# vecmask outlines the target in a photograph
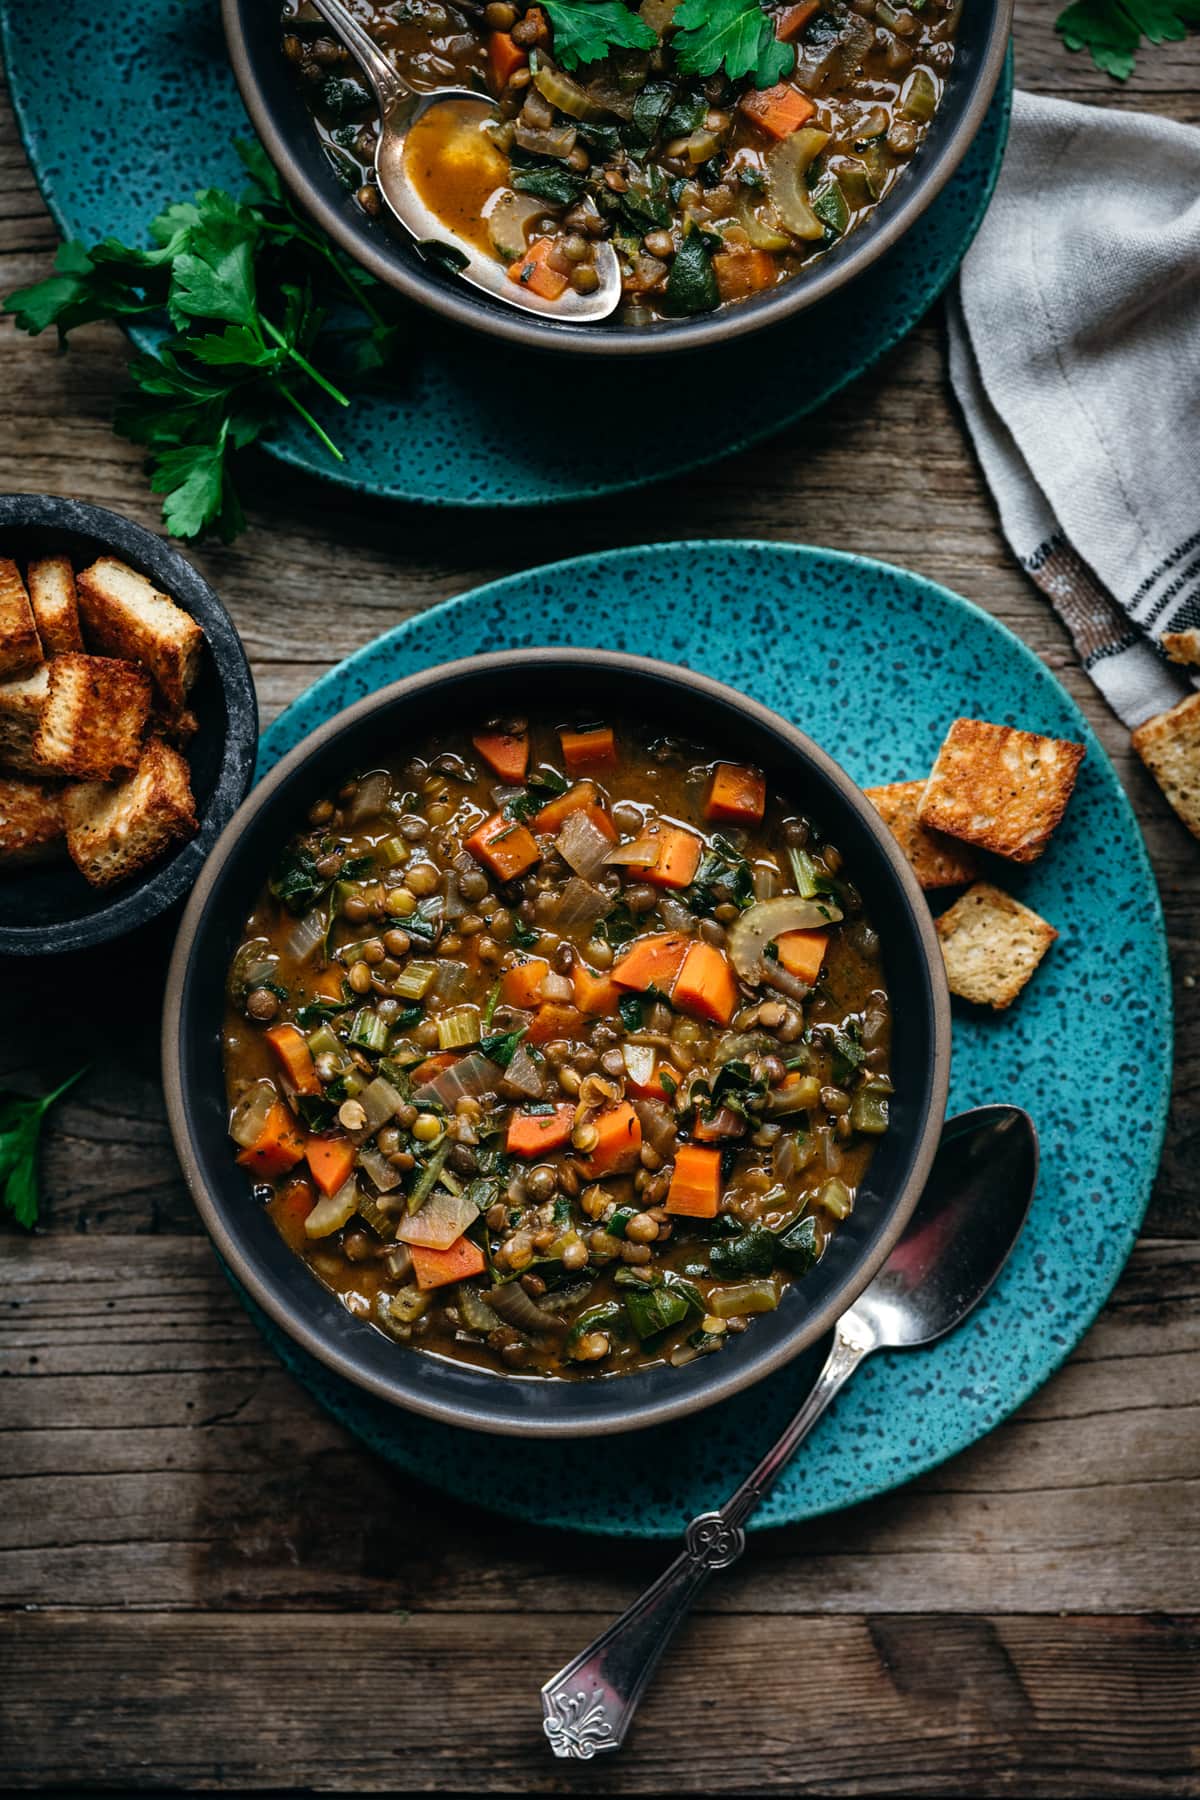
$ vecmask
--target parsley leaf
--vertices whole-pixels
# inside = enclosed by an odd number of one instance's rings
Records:
[[[575,69],[581,62],[599,61],[615,49],[654,49],[658,42],[657,34],[619,0],[542,0],[542,7],[553,28],[555,57],[566,69]]]
[[[751,74],[760,89],[776,85],[795,66],[795,47],[777,40],[773,23],[758,0],[681,0],[672,18],[676,29],[673,46],[676,64],[683,73],[710,76],[721,70],[733,81]]]
[[[1183,40],[1187,25],[1200,25],[1200,0],[1077,0],[1060,14],[1055,25],[1069,50],[1089,49],[1095,66],[1122,81],[1132,74],[1143,34],[1153,44]]]
[[[25,1229],[32,1229],[38,1218],[39,1196],[37,1173],[37,1152],[42,1123],[51,1106],[85,1071],[79,1070],[43,1099],[31,1099],[8,1092],[0,1094],[0,1202]]]

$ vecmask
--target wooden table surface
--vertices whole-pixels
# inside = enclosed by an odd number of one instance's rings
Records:
[[[756,1539],[739,1568],[713,1586],[652,1692],[625,1754],[565,1771],[541,1738],[537,1687],[659,1570],[661,1550],[517,1526],[423,1488],[365,1453],[277,1364],[231,1295],[199,1230],[167,1137],[156,1034],[170,924],[87,957],[0,968],[0,1082],[39,1092],[85,1061],[92,1071],[56,1113],[45,1144],[43,1228],[0,1235],[0,1782],[12,1787],[649,1793],[1174,1795],[1199,1793],[1197,1287],[1200,1274],[1200,997],[1196,990],[1200,853],[1135,760],[1045,605],[1009,556],[949,393],[939,310],[822,415],[709,472],[616,501],[520,515],[459,517],[344,497],[258,460],[244,469],[250,528],[236,545],[196,553],[244,635],[266,721],[329,665],[406,616],[485,579],[564,554],[651,539],[726,534],[828,544],[901,562],[970,596],[1018,631],[1078,699],[1115,761],[1141,819],[1167,911],[1177,1002],[1178,1078],[1166,1152],[1143,1236],[1106,1310],[1066,1367],[989,1439],[909,1487],[865,1506]],[[116,330],[90,327],[61,359],[51,341],[19,338],[0,325],[0,488],[70,494],[157,524],[136,451],[108,429],[126,350]],[[1200,122],[1200,37],[1148,54],[1124,89],[1061,49],[1045,0],[1021,0],[1016,37],[1018,80],[1028,88]],[[44,275],[56,242],[5,102],[0,101],[0,291]],[[487,1492],[487,1441],[479,1442],[479,1493]]]

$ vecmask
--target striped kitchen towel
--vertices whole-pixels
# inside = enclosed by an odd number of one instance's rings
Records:
[[[1200,688],[1200,669],[1177,666],[1166,655],[1200,657],[1200,129],[1153,117],[1016,94],[1011,136],[995,197],[964,263],[950,314],[951,377],[1010,545],[1067,626],[1087,673],[1131,730]]]

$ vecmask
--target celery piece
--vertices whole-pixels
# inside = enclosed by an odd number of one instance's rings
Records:
[[[380,843],[377,847],[376,852],[388,866],[395,867],[400,866],[407,862],[411,854],[410,846],[401,837],[393,836]]]
[[[390,1031],[388,1024],[371,1008],[363,1008],[356,1013],[349,1033],[349,1042],[357,1047],[382,1054],[387,1047]]]
[[[839,1177],[832,1177],[822,1185],[816,1196],[817,1203],[839,1220],[844,1220],[851,1213],[853,1206],[853,1198],[846,1184]]]
[[[429,1303],[428,1296],[413,1284],[394,1294],[380,1293],[376,1300],[376,1315],[378,1323],[393,1335],[404,1338],[410,1335],[411,1327],[426,1311]]]
[[[395,1222],[382,1210],[374,1198],[359,1191],[357,1213],[382,1240],[389,1240],[395,1235]]]
[[[436,1021],[440,1051],[447,1051],[464,1048],[478,1043],[480,1038],[480,1016],[477,1007],[469,1005],[458,1007],[439,1016]]]
[[[868,1084],[857,1091],[853,1097],[850,1110],[850,1122],[853,1129],[868,1135],[880,1135],[887,1131],[889,1123],[889,1106],[887,1094]]]
[[[920,123],[928,123],[935,113],[938,101],[938,92],[933,78],[926,69],[918,67],[909,75],[901,94],[899,111],[908,118]]]
[[[419,1172],[413,1187],[407,1197],[407,1210],[410,1215],[417,1213],[430,1195],[440,1176],[451,1146],[449,1137],[443,1134]]]
[[[775,1310],[778,1304],[778,1290],[772,1279],[760,1279],[733,1286],[711,1290],[708,1299],[709,1310],[715,1316],[722,1319]]]
[[[392,992],[396,997],[412,1001],[423,1000],[438,973],[438,965],[430,961],[411,961],[392,982]]]

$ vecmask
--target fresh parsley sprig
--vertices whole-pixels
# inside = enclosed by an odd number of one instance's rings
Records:
[[[229,542],[245,525],[232,474],[235,456],[291,411],[299,417],[336,460],[343,455],[303,399],[315,386],[341,406],[351,404],[339,385],[315,365],[317,338],[333,301],[350,302],[366,319],[339,329],[339,355],[351,374],[385,366],[395,355],[400,328],[377,305],[372,279],[340,253],[294,209],[260,146],[234,141],[253,184],[240,201],[221,189],[202,190],[192,201],[171,206],[150,224],[151,249],[135,248],[110,237],[90,248],[74,240],[61,246],[51,278],[9,296],[4,305],[20,329],[36,334],[54,325],[63,343],[73,328],[99,318],[125,323],[164,318],[170,328],[153,352],[134,354],[128,367],[132,386],[117,407],[114,429],[146,447],[152,488],[163,497],[163,520],[172,535],[191,539],[210,527]]]
[[[681,0],[672,18],[675,29],[672,46],[677,67],[684,73],[708,77],[722,70],[733,81],[752,75],[758,88],[772,87],[794,68],[796,57],[795,47],[776,39],[774,24],[758,0]]]
[[[1188,25],[1200,25],[1200,0],[1076,0],[1059,15],[1055,26],[1070,51],[1088,50],[1096,67],[1122,81],[1134,72],[1137,54],[1143,35],[1154,45],[1183,40]]]
[[[565,69],[574,69],[582,63],[600,60],[616,49],[653,49],[658,41],[655,32],[620,0],[540,0],[552,28],[555,58]]]
[[[0,1093],[0,1203],[25,1229],[32,1229],[38,1219],[39,1201],[37,1162],[40,1133],[46,1114],[63,1093],[75,1083],[85,1071],[80,1069],[51,1093],[39,1099],[32,1099],[9,1092]]]

